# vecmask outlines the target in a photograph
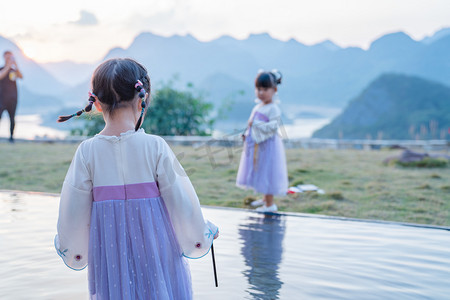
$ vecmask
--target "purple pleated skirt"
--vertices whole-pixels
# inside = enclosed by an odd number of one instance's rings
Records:
[[[88,265],[89,288],[91,299],[105,300],[110,299],[192,299],[192,288],[189,267],[176,239],[165,204],[161,197],[127,200],[110,200],[94,201],[91,216]]]
[[[244,143],[244,147],[237,175],[236,186],[243,188],[249,188],[258,193],[273,195],[286,195],[288,188],[288,182],[286,160],[284,146],[280,137],[276,134],[262,143],[258,144],[255,151],[255,143],[252,138],[250,129]]]

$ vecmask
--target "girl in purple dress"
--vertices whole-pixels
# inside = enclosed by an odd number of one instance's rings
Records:
[[[100,133],[80,144],[67,173],[61,192],[57,235],[54,242],[57,252],[69,268],[80,270],[88,266],[89,295],[94,299],[192,299],[192,290],[190,272],[185,258],[199,258],[207,254],[214,240],[218,235],[218,229],[214,224],[204,220],[196,193],[188,177],[167,143],[160,137],[147,134],[140,128],[149,99],[150,89],[150,79],[145,68],[132,59],[111,59],[101,64],[94,72],[88,106],[72,115],[59,117],[61,122],[91,110],[93,105],[102,113],[107,125]]]
[[[244,135],[244,150],[241,157],[236,183],[238,187],[253,189],[255,192],[264,194],[263,199],[252,202],[252,206],[262,206],[257,208],[257,211],[266,212],[273,212],[277,211],[277,207],[274,201],[274,195],[285,195],[288,188],[288,179],[284,146],[278,132],[280,122],[281,112],[278,105],[272,100],[277,91],[277,85],[281,83],[281,74],[277,71],[270,72],[260,72],[257,76],[255,82],[255,93],[257,97],[257,104],[252,111],[248,123],[248,127]]]

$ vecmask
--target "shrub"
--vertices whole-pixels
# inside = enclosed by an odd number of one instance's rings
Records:
[[[395,163],[400,166],[404,167],[431,168],[443,168],[447,166],[448,165],[448,161],[447,160],[442,158],[437,158],[427,157],[419,161],[407,162],[403,162],[396,160]]]
[[[328,194],[329,197],[336,200],[343,200],[344,198],[343,194],[341,192],[337,191],[333,192],[332,192]]]

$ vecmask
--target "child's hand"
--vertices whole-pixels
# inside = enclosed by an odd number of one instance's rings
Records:
[[[253,123],[253,121],[249,121],[248,124],[249,127],[251,127]]]
[[[219,231],[218,230],[214,237],[214,239],[217,239],[219,235]]]

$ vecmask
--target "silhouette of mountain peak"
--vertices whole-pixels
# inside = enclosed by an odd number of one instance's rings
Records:
[[[336,51],[341,49],[341,47],[340,47],[331,41],[329,40],[325,40],[313,46],[320,46],[332,51]]]
[[[443,28],[436,32],[431,36],[428,36],[420,41],[426,44],[430,44],[436,42],[436,41],[446,37],[450,36],[450,27],[445,27],[447,28]]]
[[[251,34],[248,36],[248,40],[269,40],[267,39],[273,40],[273,39],[270,35],[269,33],[261,33],[257,34]]]
[[[372,43],[370,47],[370,50],[375,50],[381,48],[386,48],[388,49],[394,47],[405,46],[409,46],[413,44],[418,42],[414,41],[410,36],[403,32],[394,32],[396,33],[392,33],[384,35],[373,42]]]

